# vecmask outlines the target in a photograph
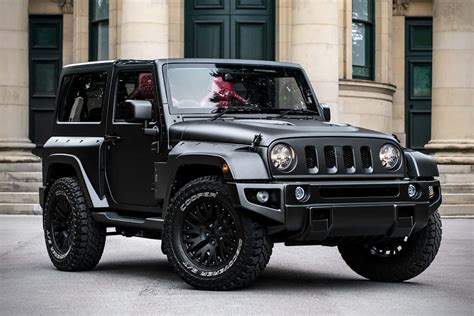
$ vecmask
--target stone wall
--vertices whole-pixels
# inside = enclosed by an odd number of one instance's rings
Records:
[[[0,139],[0,161],[15,159],[21,159],[17,156],[28,156],[30,150],[33,146],[29,140],[28,129],[29,122],[28,93],[28,0],[2,0],[0,4],[0,50]],[[18,157],[13,159],[12,156]]]
[[[405,144],[405,17],[433,17],[433,103],[432,140],[428,146],[440,164],[441,178],[447,189],[447,203],[455,202],[457,206],[445,210],[446,214],[473,214],[474,196],[474,128],[472,122],[474,118],[474,90],[473,75],[474,37],[473,32],[474,0],[376,0],[375,25],[375,81],[352,80],[352,0],[276,0],[276,60],[294,62],[304,66],[321,102],[329,103],[333,110],[333,120],[390,133],[395,132]],[[0,45],[0,160],[32,160],[29,150],[33,147],[28,138],[28,14],[63,14],[63,64],[88,61],[89,49],[89,0],[60,1],[56,0],[2,0],[0,4],[0,34],[2,38]],[[156,58],[184,56],[184,0],[109,0],[109,58]]]
[[[392,96],[395,91],[395,85],[359,80],[341,80],[339,82],[339,102],[338,107],[339,109],[340,121],[346,123],[353,125],[388,133],[392,133],[392,106],[393,98]]]

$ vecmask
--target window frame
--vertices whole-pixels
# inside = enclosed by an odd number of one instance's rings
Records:
[[[107,17],[98,18],[92,19],[95,13],[97,2],[99,0],[89,0],[89,49],[88,59],[90,61],[109,60],[109,48],[107,42],[107,58],[103,59],[99,59],[98,38],[93,30],[98,30],[100,24],[106,22],[107,28],[107,39],[109,39],[109,18],[110,20],[109,11],[109,4],[108,0],[107,1]],[[92,46],[94,42],[95,46]],[[96,54],[96,56],[93,55]]]
[[[188,111],[182,111],[175,109],[173,103],[171,90],[168,73],[168,69],[185,68],[199,68],[203,67],[210,68],[222,68],[226,67],[239,69],[245,66],[265,69],[274,68],[285,72],[285,74],[289,71],[293,71],[295,74],[294,78],[298,78],[296,80],[299,88],[302,94],[303,98],[310,98],[314,108],[309,110],[318,111],[318,117],[322,117],[322,112],[320,108],[320,104],[305,73],[301,68],[285,67],[270,65],[249,65],[228,63],[202,62],[198,62],[194,63],[167,63],[162,66],[163,78],[163,84],[164,92],[166,95],[167,104],[171,115],[201,115],[206,116],[213,115],[213,112],[198,112],[202,108],[197,108],[198,111],[189,111],[191,108],[187,108]],[[310,91],[309,96],[305,91]]]
[[[140,66],[133,67],[127,66],[118,68],[118,69],[114,76],[114,85],[112,90],[113,94],[111,106],[112,107],[111,112],[111,121],[113,125],[138,125],[143,126],[143,123],[137,122],[137,123],[122,121],[117,121],[115,117],[116,108],[117,104],[117,95],[119,83],[120,74],[130,72],[136,72],[138,73],[143,72],[147,72],[151,73],[154,81],[155,98],[155,102],[152,104],[154,116],[152,120],[157,122],[159,116],[158,114],[160,110],[159,103],[159,91],[158,86],[156,82],[157,79],[155,74],[154,67],[150,67],[139,65]]]
[[[376,38],[375,27],[375,10],[376,0],[367,0],[368,4],[368,16],[367,20],[360,19],[354,18],[354,4],[352,7],[352,19],[351,30],[353,30],[353,24],[358,23],[363,24],[365,29],[369,28],[370,39],[368,41],[364,33],[364,45],[365,53],[369,55],[368,59],[369,65],[365,66],[354,65],[354,62],[352,61],[352,79],[371,80],[371,81],[375,80],[375,42]],[[355,75],[355,67],[368,69],[368,76],[360,75]],[[352,35],[351,37],[351,46],[353,44]],[[352,48],[352,57],[354,53],[353,45]]]
[[[55,117],[56,124],[61,125],[102,125],[106,120],[106,116],[104,120],[104,112],[106,112],[108,107],[107,105],[108,101],[107,92],[109,88],[110,82],[110,72],[106,70],[91,70],[93,69],[85,71],[68,73],[67,73],[62,76],[61,81],[61,90],[58,96],[57,107]],[[102,98],[102,104],[101,121],[62,121],[59,119],[66,97],[71,87],[70,85],[67,90],[65,89],[64,82],[67,77],[72,77],[91,74],[93,73],[103,73],[106,75],[106,79],[104,87],[104,94]],[[74,80],[75,78],[71,79]]]

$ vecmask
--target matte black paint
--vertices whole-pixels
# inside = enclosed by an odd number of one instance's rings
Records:
[[[169,134],[171,143],[175,143],[182,140],[187,140],[247,144],[251,143],[255,135],[262,134],[262,138],[259,145],[267,147],[273,142],[277,140],[293,138],[330,137],[352,137],[385,139],[389,141],[394,141],[393,136],[365,129],[343,124],[328,123],[312,119],[301,120],[303,119],[279,118],[278,120],[266,119],[245,119],[245,117],[256,117],[248,115],[234,115],[236,119],[219,120],[219,121],[200,120],[188,121],[174,124],[170,127]],[[230,114],[225,117],[234,116]]]
[[[438,177],[439,173],[436,162],[432,157],[426,154],[409,149],[405,149],[404,151],[407,164],[407,176],[411,178]]]
[[[269,164],[269,151],[275,143],[284,142],[294,147],[300,160],[304,160],[304,145],[310,144],[316,147],[325,145],[342,146],[348,145],[358,148],[363,145],[371,147],[374,151],[374,163],[378,163],[378,150],[381,145],[390,143],[401,148],[393,136],[347,125],[327,123],[324,116],[289,116],[282,118],[265,114],[227,114],[217,121],[209,121],[210,115],[173,115],[169,112],[162,70],[165,63],[206,63],[258,65],[267,65],[275,67],[289,67],[303,71],[299,65],[262,61],[190,59],[172,59],[168,60],[144,61],[125,60],[88,63],[64,67],[62,76],[72,73],[106,71],[108,79],[101,122],[96,124],[66,123],[54,123],[53,134],[43,148],[34,151],[43,158],[43,187],[40,192],[42,204],[53,179],[48,178],[56,164],[71,165],[85,192],[88,204],[95,213],[95,219],[108,225],[146,231],[159,230],[176,185],[176,176],[185,168],[220,171],[223,164],[228,164],[230,171],[223,176],[229,187],[235,206],[245,212],[251,212],[268,221],[268,229],[277,241],[286,241],[290,243],[324,243],[325,238],[354,235],[397,235],[421,228],[425,225],[428,217],[441,203],[439,182],[432,178],[438,175],[436,164],[429,156],[409,150],[403,150],[405,159],[395,171],[388,171],[376,165],[372,174],[326,174],[310,175],[302,169],[303,161],[290,173],[281,173]],[[112,118],[117,73],[129,69],[142,69],[153,72],[160,102],[153,104],[153,118],[150,122],[114,124]],[[334,190],[335,186],[349,188],[390,186],[398,188],[399,195],[389,196],[345,197],[324,198],[320,193],[327,189]],[[254,202],[243,201],[240,192],[246,188],[280,190],[282,195],[280,210],[259,206]],[[310,197],[303,205],[293,199],[295,185],[303,185],[312,191]],[[406,196],[407,183],[415,183],[423,192],[416,201]],[[428,185],[435,186],[437,195],[434,201],[427,196]],[[262,135],[258,147],[251,147],[256,135]],[[160,133],[144,135],[144,130],[155,128]],[[327,219],[311,219],[311,216],[327,216]],[[65,93],[61,88],[58,99]],[[321,106],[317,104],[319,112],[323,113]]]

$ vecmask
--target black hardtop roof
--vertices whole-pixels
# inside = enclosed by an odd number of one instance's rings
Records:
[[[71,69],[77,69],[93,67],[107,66],[111,66],[115,64],[148,64],[154,62],[160,65],[181,63],[179,64],[207,64],[205,63],[213,64],[217,63],[222,64],[231,64],[238,65],[240,64],[258,66],[283,67],[292,68],[302,68],[299,64],[292,63],[271,61],[259,60],[237,59],[221,59],[199,58],[165,58],[167,59],[144,60],[126,59],[122,59],[88,62],[65,65],[64,68]]]

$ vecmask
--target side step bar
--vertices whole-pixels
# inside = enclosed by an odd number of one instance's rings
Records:
[[[114,212],[94,212],[93,214],[94,220],[100,223],[104,224],[108,226],[114,226],[134,228],[153,231],[163,231],[163,226],[164,221],[162,218],[154,217],[141,219],[141,218],[124,217]]]

